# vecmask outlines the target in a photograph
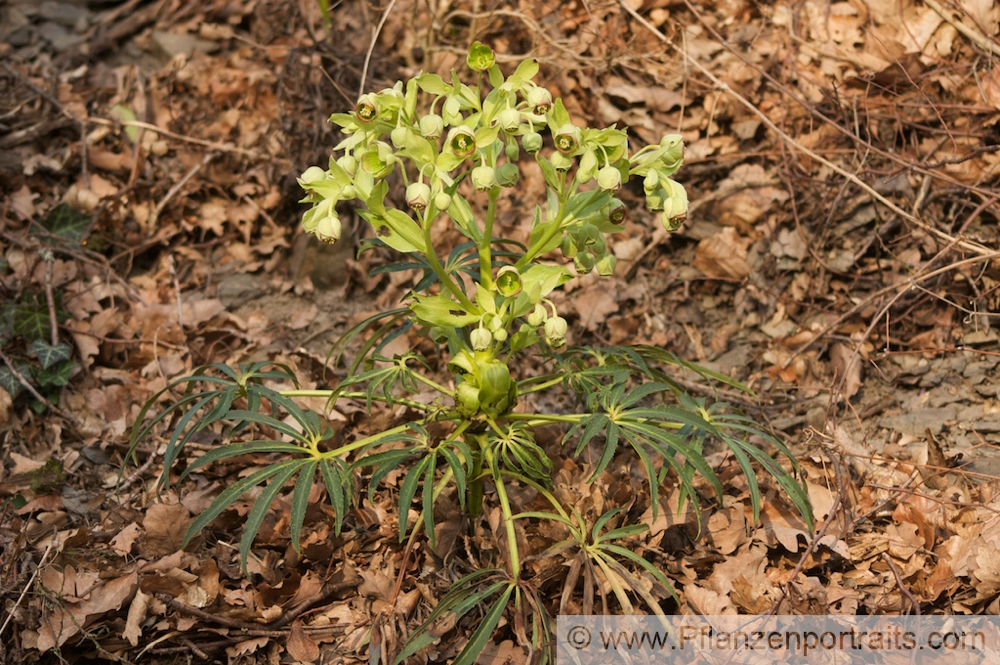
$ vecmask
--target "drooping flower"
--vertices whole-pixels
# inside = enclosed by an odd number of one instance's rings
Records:
[[[474,187],[481,191],[489,190],[497,184],[497,178],[495,170],[491,167],[486,165],[480,165],[472,170],[471,179]]]
[[[447,143],[456,156],[463,158],[472,155],[476,149],[476,140],[475,135],[468,127],[462,126],[450,128],[447,138]]]
[[[582,132],[580,128],[570,123],[561,126],[554,137],[554,143],[557,150],[564,155],[570,155],[576,152],[579,148],[582,137]]]
[[[431,139],[438,139],[443,131],[444,125],[443,117],[435,113],[430,113],[421,117],[419,121],[419,129],[422,136]]]
[[[342,224],[335,212],[331,212],[319,220],[316,229],[315,235],[321,241],[332,245],[340,239],[342,232]]]
[[[604,166],[598,173],[597,179],[599,187],[603,190],[613,192],[617,191],[621,188],[622,182],[621,172],[615,166]]]
[[[375,95],[368,93],[361,96],[358,101],[355,108],[356,114],[359,121],[366,124],[371,122],[378,117],[378,107]]]
[[[420,182],[414,182],[409,185],[406,190],[406,201],[408,206],[415,210],[423,210],[428,206],[431,196],[431,189],[426,183]]]

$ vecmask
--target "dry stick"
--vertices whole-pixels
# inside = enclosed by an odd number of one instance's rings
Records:
[[[888,555],[884,551],[881,555],[883,559],[888,565],[895,578],[895,579],[900,590],[910,601],[914,609],[916,616],[921,616],[920,604],[910,590],[904,585],[897,567]]]
[[[364,94],[371,57],[377,43],[378,39],[386,21],[397,0],[391,0],[384,12],[379,22],[373,32],[371,43],[365,57],[362,74],[360,82],[358,96]]]
[[[155,229],[158,219],[164,208],[167,204],[189,180],[213,159],[217,156],[218,152],[209,152],[199,163],[194,165],[183,177],[170,188],[165,196],[157,205],[147,222],[148,229]]]
[[[857,186],[898,215],[909,221],[931,235],[980,255],[990,254],[991,250],[977,243],[955,238],[926,223],[898,206],[855,175],[847,171],[808,148],[802,145],[782,130],[751,102],[730,87],[699,62],[677,47],[661,32],[640,15],[623,0],[619,0],[622,7],[639,22],[658,38],[676,51],[705,76],[720,90],[729,94],[760,119],[762,123],[775,133],[789,146],[828,168]],[[686,0],[685,0],[692,12],[698,15]]]
[[[45,291],[49,317],[50,321],[50,338],[52,347],[56,347],[59,343],[58,332],[58,325],[52,284],[53,278],[53,269],[54,257],[52,252],[48,250],[43,250],[42,257],[45,263]]]
[[[214,151],[238,154],[257,159],[267,158],[273,161],[287,163],[287,158],[271,158],[262,153],[237,147],[230,143],[222,143],[176,133],[153,124],[141,121],[115,121],[97,117],[88,117],[87,122],[110,127],[135,127],[149,130],[170,138],[180,141],[210,148]]]
[[[17,609],[34,583],[48,556],[55,543],[55,540],[50,540],[48,545],[45,550],[42,557],[28,582],[23,589],[15,604],[10,610],[2,626],[0,626],[0,637],[3,634],[8,624],[12,621]]]

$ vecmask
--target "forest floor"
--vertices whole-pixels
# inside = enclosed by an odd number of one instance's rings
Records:
[[[619,264],[613,278],[590,277],[556,299],[576,342],[656,345],[748,384],[758,397],[718,393],[775,431],[797,454],[817,521],[809,529],[767,479],[761,522],[752,524],[745,481],[726,473],[726,500],[680,511],[668,486],[655,520],[641,480],[610,471],[588,484],[585,461],[567,459],[555,477],[598,513],[622,506],[651,527],[629,544],[664,572],[680,596],[662,606],[675,613],[1000,614],[1000,346],[997,329],[1000,306],[1000,7],[990,0],[721,0],[590,0],[480,3],[346,0],[332,4],[329,29],[315,0],[163,0],[9,2],[0,8],[0,573],[0,662],[41,662],[387,662],[455,579],[446,545],[487,558],[480,541],[450,530],[436,547],[403,554],[392,487],[359,504],[338,537],[320,507],[309,512],[303,553],[292,550],[281,501],[252,548],[248,578],[239,571],[236,537],[249,505],[237,504],[183,550],[185,527],[253,462],[216,466],[177,487],[157,492],[164,438],[139,443],[139,467],[128,466],[116,492],[130,430],[145,400],[201,364],[272,360],[293,367],[305,388],[329,387],[328,350],[339,332],[406,295],[414,274],[369,275],[381,255],[353,253],[366,228],[356,219],[332,248],[301,233],[298,174],[325,161],[338,139],[327,117],[353,108],[360,89],[376,91],[419,72],[459,69],[473,39],[492,44],[504,69],[525,56],[540,61],[540,81],[560,96],[580,124],[628,126],[636,148],[674,131],[686,138],[685,164],[677,176],[692,200],[687,225],[669,237],[641,204],[641,190],[623,192],[634,213],[611,245]],[[526,239],[538,186],[530,182],[502,199],[499,236]],[[559,566],[539,569],[552,614],[592,608]],[[511,619],[485,647],[480,663],[524,663],[531,657]],[[442,662],[456,655],[475,627],[476,612],[446,630],[412,662]],[[359,425],[363,410],[357,405],[331,414],[346,425]],[[696,376],[680,378],[695,395],[716,395]],[[191,445],[216,443],[209,431]],[[536,533],[542,550],[554,541]]]

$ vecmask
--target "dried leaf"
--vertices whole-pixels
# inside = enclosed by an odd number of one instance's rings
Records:
[[[314,663],[320,658],[320,651],[318,645],[307,635],[303,629],[301,621],[297,620],[292,623],[289,637],[286,646],[287,651],[290,656],[297,661],[304,663]]]

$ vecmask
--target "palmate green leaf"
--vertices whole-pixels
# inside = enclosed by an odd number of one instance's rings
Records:
[[[45,388],[68,385],[70,379],[78,366],[73,360],[62,360],[57,362],[52,366],[36,373],[36,379],[39,386]]]
[[[349,329],[333,344],[327,358],[334,365],[338,365],[350,342],[371,325],[379,321],[386,320],[375,333],[368,337],[364,345],[349,369],[349,374],[354,374],[372,348],[379,344],[380,340],[402,320],[411,315],[408,308],[403,307],[378,313],[363,320]]]
[[[52,209],[40,225],[52,235],[73,245],[81,245],[89,234],[93,221],[91,217],[78,211],[66,203],[60,203]],[[38,231],[33,226],[31,235],[38,235]]]
[[[47,307],[41,303],[36,304],[25,302],[17,305],[13,310],[12,333],[27,340],[43,340],[49,337],[51,328]]]
[[[469,641],[452,663],[452,665],[469,665],[476,662],[483,649],[495,630],[506,608],[512,594],[516,587],[514,583],[509,583],[506,589],[492,605],[470,638]]]
[[[374,467],[371,473],[368,489],[369,500],[372,499],[377,486],[391,471],[399,466],[404,462],[420,454],[421,450],[412,448],[396,449],[373,454],[358,460],[352,464],[350,468],[361,468],[370,466]],[[420,441],[415,437],[404,436],[399,439],[407,443],[416,443]]]
[[[319,461],[314,457],[306,463],[300,470],[292,495],[290,513],[290,531],[292,544],[296,553],[300,553],[300,542],[301,530],[305,519],[306,511],[309,505],[309,497]]]
[[[311,461],[298,459],[279,463],[269,467],[276,470],[265,488],[256,499],[244,524],[240,545],[240,563],[242,572],[247,576],[246,562],[253,542],[263,521],[280,491],[291,478]]]
[[[24,386],[7,365],[0,365],[0,386],[10,394],[12,398],[16,398],[24,389]],[[26,362],[15,360],[13,366],[21,376],[26,378],[30,375],[31,365]]]
[[[266,414],[242,410],[233,410],[228,412],[228,418],[243,421],[256,423],[270,428],[295,440],[306,443],[307,439],[293,427],[284,422]]]
[[[439,451],[452,471],[456,482],[456,487],[461,508],[465,509],[465,503],[467,472],[471,473],[472,456],[471,451],[467,445],[461,442],[451,442],[455,447],[459,449],[462,455],[462,459],[460,459],[457,454],[446,445],[442,445],[439,449]],[[461,461],[466,459],[466,464]]]
[[[323,458],[319,464],[322,477],[335,514],[335,535],[339,536],[341,532],[343,521],[346,517],[347,507],[353,503],[355,492],[354,478],[352,472],[342,460],[334,458]]]
[[[432,480],[431,485],[433,485],[433,474],[435,455],[431,454],[424,457],[407,473],[400,487],[399,502],[399,539],[401,543],[405,539],[407,532],[406,527],[409,510],[412,504],[420,480],[426,470],[430,467]],[[425,505],[424,510],[433,512],[433,505]]]
[[[510,584],[503,580],[476,589],[475,585],[483,578],[497,575],[503,573],[498,569],[492,568],[476,571],[456,581],[441,599],[427,618],[407,639],[393,661],[393,665],[398,665],[411,656],[434,642],[438,638],[429,630],[447,614],[452,613],[457,621],[478,604]]]
[[[256,453],[274,453],[309,454],[308,450],[297,444],[273,440],[257,440],[253,441],[231,443],[214,448],[190,463],[182,473],[179,480],[183,480],[191,473],[198,469],[220,460],[241,455]]]
[[[229,486],[211,503],[207,509],[198,515],[189,527],[181,547],[186,546],[194,536],[252,487],[272,477],[282,469],[281,464],[275,464],[259,470]],[[299,460],[291,460],[282,464],[289,465],[301,462]]]

